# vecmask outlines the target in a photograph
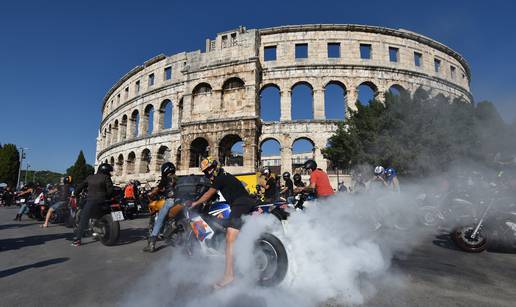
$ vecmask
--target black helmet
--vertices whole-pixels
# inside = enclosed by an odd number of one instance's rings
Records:
[[[72,182],[72,177],[70,176],[66,176],[64,177],[63,178],[63,184],[71,184]]]
[[[171,162],[165,162],[161,167],[161,174],[162,176],[166,176],[170,174],[175,174],[176,170],[176,169],[175,165]]]
[[[290,177],[290,173],[288,172],[284,172],[282,175],[283,178],[285,179],[289,179]]]
[[[103,163],[99,165],[97,173],[101,173],[106,175],[111,176],[111,172],[113,171],[113,167],[109,164],[107,163]]]
[[[310,159],[306,161],[303,166],[304,169],[311,169],[312,171],[316,169],[317,167],[317,163],[312,159]]]
[[[300,182],[301,180],[301,175],[298,173],[297,173],[293,175],[293,178],[295,182]]]

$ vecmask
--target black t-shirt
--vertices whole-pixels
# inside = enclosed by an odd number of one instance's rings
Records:
[[[268,187],[268,189],[266,189],[264,194],[265,198],[272,199],[276,197],[277,186],[276,185],[276,181],[272,176],[268,178],[266,184]]]
[[[112,197],[113,195],[113,184],[110,176],[100,173],[88,176],[84,182],[77,187],[76,192],[78,196],[83,190],[87,189],[88,193],[87,196],[88,200],[103,201]]]
[[[160,189],[165,189],[159,194],[166,198],[173,198],[174,196],[174,192],[175,180],[171,179],[167,176],[160,178],[158,185],[159,190]]]
[[[286,179],[285,182],[285,186],[287,187],[286,196],[288,197],[293,195],[293,189],[294,191],[293,182],[291,179]]]
[[[220,191],[225,200],[229,203],[230,207],[231,206],[235,205],[235,201],[240,198],[249,199],[249,194],[242,183],[237,178],[230,174],[226,172],[222,172],[213,180],[212,187]]]
[[[294,182],[294,185],[297,187],[305,187],[305,183],[302,181],[297,181],[299,182]]]

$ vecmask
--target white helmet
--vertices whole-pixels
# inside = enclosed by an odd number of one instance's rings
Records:
[[[378,175],[382,175],[384,172],[384,168],[381,166],[376,166],[374,170],[374,174],[378,176]]]

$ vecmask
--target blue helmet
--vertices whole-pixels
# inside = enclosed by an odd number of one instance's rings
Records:
[[[386,170],[385,168],[385,175],[388,180],[390,180],[398,174],[396,173],[395,169],[391,168],[387,168]]]

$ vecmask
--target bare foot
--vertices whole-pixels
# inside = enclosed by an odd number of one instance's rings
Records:
[[[214,284],[213,288],[216,289],[221,289],[227,286],[233,282],[234,278],[232,277],[224,277],[223,279],[218,282]]]

